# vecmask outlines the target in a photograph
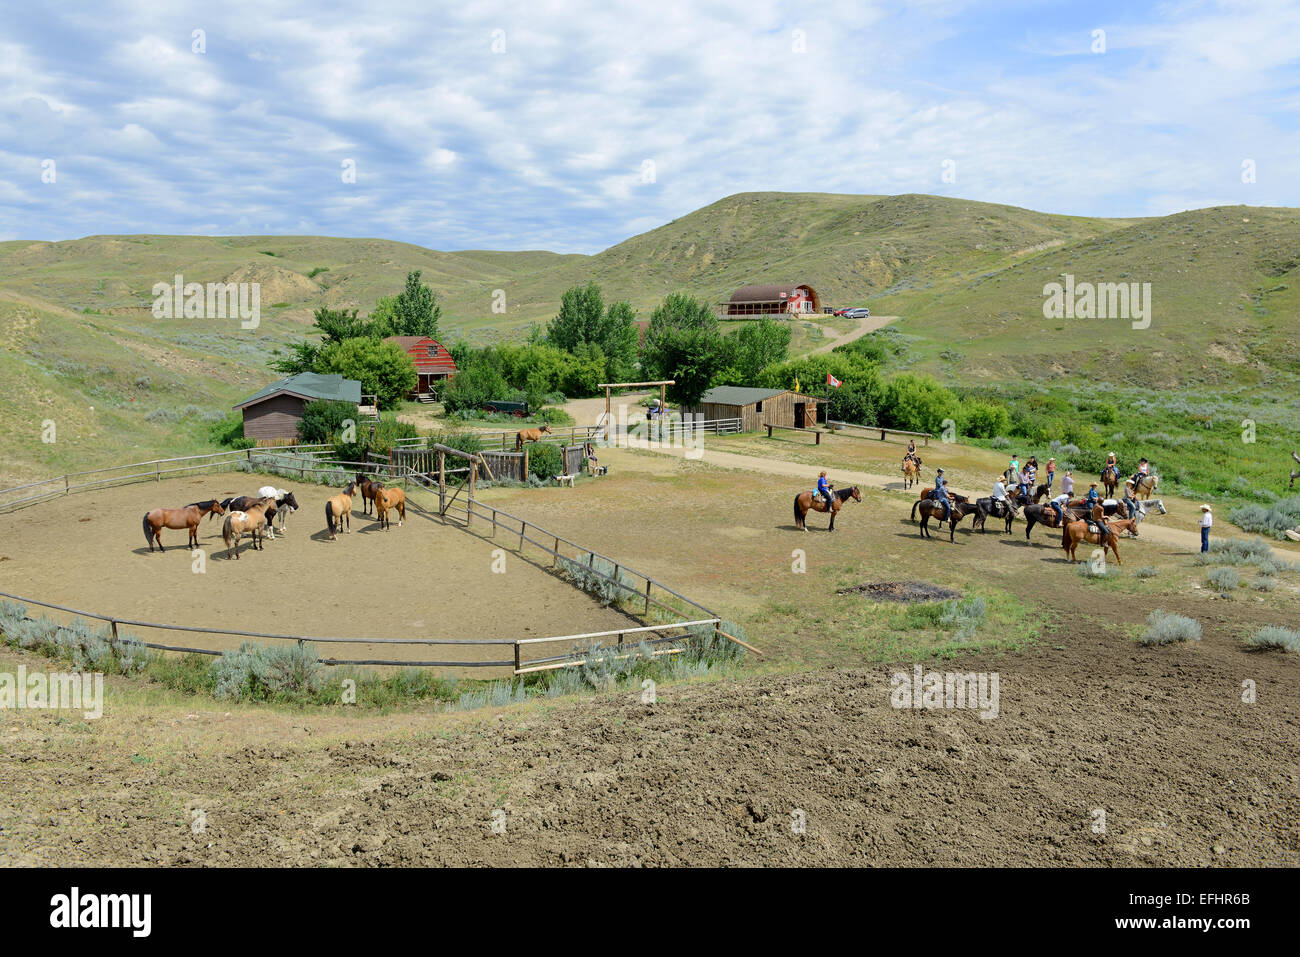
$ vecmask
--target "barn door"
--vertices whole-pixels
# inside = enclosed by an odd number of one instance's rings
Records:
[[[795,428],[805,428],[805,411],[806,403],[795,403]]]

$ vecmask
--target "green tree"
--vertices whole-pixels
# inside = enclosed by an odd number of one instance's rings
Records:
[[[547,328],[546,338],[551,344],[574,354],[582,344],[598,347],[607,362],[603,374],[613,380],[630,375],[635,368],[638,334],[635,322],[635,312],[627,301],[618,301],[605,307],[600,286],[593,281],[585,285],[570,287],[562,296],[560,311]]]
[[[356,424],[358,417],[358,407],[354,404],[337,400],[318,400],[304,404],[303,414],[298,426],[298,431],[301,441],[306,444],[333,444],[340,438],[345,422],[349,420]]]
[[[317,371],[324,373],[335,373],[360,381],[363,393],[376,395],[379,409],[392,409],[417,386],[418,376],[410,356],[396,344],[370,338],[353,338],[325,346],[321,351]]]
[[[371,320],[359,318],[357,309],[342,309],[336,310],[321,306],[314,313],[314,326],[322,332],[322,345],[336,344],[352,338],[375,336],[375,325]]]
[[[391,336],[426,336],[438,339],[441,309],[431,288],[420,282],[421,270],[408,271],[404,290],[399,295],[380,298],[370,318],[380,338]]]
[[[743,327],[723,338],[727,349],[727,365],[719,380],[722,384],[741,385],[754,385],[765,368],[787,361],[792,333],[790,323],[763,317],[756,323]]]
[[[676,385],[668,388],[674,399],[693,406],[725,368],[728,356],[717,317],[707,303],[687,294],[675,293],[666,297],[652,314],[642,347],[642,364],[648,375],[655,378],[676,380]]]
[[[886,383],[882,405],[882,425],[906,430],[940,432],[945,419],[957,417],[959,401],[953,392],[931,377],[912,373],[900,373]]]

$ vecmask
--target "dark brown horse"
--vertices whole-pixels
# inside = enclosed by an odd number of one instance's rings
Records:
[[[355,482],[363,500],[363,515],[369,515],[374,507],[378,490],[383,487],[382,482],[375,481],[362,473],[357,472]]]
[[[224,514],[225,509],[216,499],[193,503],[179,509],[157,508],[143,515],[142,525],[151,553],[156,539],[159,551],[165,551],[161,542],[161,532],[162,528],[175,529],[189,529],[189,548],[194,549],[198,548],[197,527],[205,514],[210,516]]]
[[[939,502],[932,499],[924,499],[914,504],[914,513],[918,506],[921,514],[920,533],[922,537],[931,538],[928,526],[929,520],[933,517],[938,517],[940,528],[943,521],[943,506]],[[978,514],[979,506],[963,500],[952,504],[948,521],[950,525],[950,543],[955,543],[955,529],[960,520],[969,514]]]
[[[921,498],[914,503],[911,513],[911,520],[916,521],[918,508],[923,501],[931,500],[931,496],[933,492],[933,487],[925,487],[920,491]],[[954,503],[966,503],[969,501],[967,496],[957,493],[949,492],[949,496]]]
[[[1117,467],[1112,465],[1107,465],[1102,471],[1100,475],[1100,482],[1105,488],[1108,497],[1113,497],[1115,490],[1118,485],[1120,479],[1120,475]]]
[[[798,494],[794,501],[794,516],[796,528],[807,532],[806,516],[809,511],[827,512],[825,500],[818,493],[809,491]],[[830,521],[828,531],[834,531],[835,517],[847,499],[861,502],[860,490],[856,485],[846,489],[833,491],[831,496]]]

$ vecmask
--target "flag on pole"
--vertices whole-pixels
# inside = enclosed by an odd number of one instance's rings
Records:
[[[801,387],[798,378],[796,377],[794,387],[794,391],[799,394]]]
[[[827,384],[838,389],[843,383],[835,377],[829,373],[827,375]]]

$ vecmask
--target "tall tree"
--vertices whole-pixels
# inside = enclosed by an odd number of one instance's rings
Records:
[[[668,389],[674,398],[688,405],[695,405],[724,367],[727,353],[717,317],[707,303],[687,294],[675,293],[665,298],[652,314],[642,348],[642,361],[647,373],[657,378],[676,380],[676,385]]]
[[[378,303],[371,317],[378,328],[380,338],[394,335],[438,337],[441,312],[436,295],[431,288],[420,282],[421,271],[415,270],[408,273],[404,290],[395,297],[384,297]]]
[[[600,344],[600,334],[604,316],[603,298],[599,285],[589,281],[585,286],[573,286],[563,293],[559,312],[548,326],[547,338],[555,345],[572,353],[580,343],[589,342]]]

